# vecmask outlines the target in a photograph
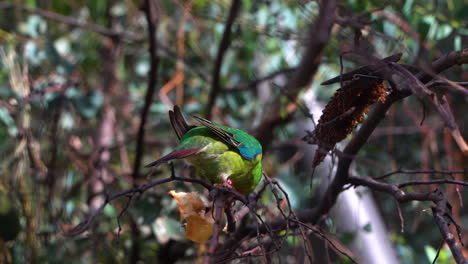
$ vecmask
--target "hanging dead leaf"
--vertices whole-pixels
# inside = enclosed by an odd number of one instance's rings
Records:
[[[185,221],[186,233],[186,237],[194,242],[201,243],[206,242],[213,233],[214,221],[210,213],[206,212],[207,206],[201,198],[200,194],[196,192],[187,193],[183,192],[177,192],[172,189],[169,193],[178,204],[179,211],[181,215],[181,221]]]

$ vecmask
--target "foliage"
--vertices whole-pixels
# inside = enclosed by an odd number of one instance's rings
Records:
[[[154,187],[130,199],[123,197],[107,204],[85,234],[69,237],[63,235],[85,219],[104,202],[106,196],[150,181],[172,176],[170,168],[162,165],[149,179],[145,168],[133,169],[134,161],[140,159],[144,165],[169,152],[177,142],[166,113],[175,104],[181,105],[186,114],[209,115],[217,122],[251,132],[264,144],[264,167],[267,174],[283,186],[295,211],[314,208],[320,199],[320,177],[311,178],[311,160],[305,153],[313,147],[298,139],[306,135],[296,122],[309,119],[302,107],[308,92],[313,91],[324,106],[341,85],[321,86],[321,82],[340,74],[340,58],[343,53],[344,72],[367,64],[364,56],[347,52],[353,49],[358,34],[361,48],[379,59],[402,51],[402,63],[427,69],[433,59],[451,51],[466,48],[468,5],[464,0],[438,1],[387,1],[355,0],[339,1],[334,25],[312,82],[293,94],[287,82],[292,79],[309,41],[319,37],[310,29],[320,18],[320,5],[314,1],[262,1],[244,0],[232,26],[230,40],[219,70],[214,66],[232,1],[175,0],[159,2],[154,8],[157,15],[156,43],[158,66],[155,72],[149,44],[149,26],[144,2],[115,0],[87,1],[26,0],[0,2],[0,40],[2,57],[0,67],[0,191],[7,190],[10,203],[19,211],[21,231],[16,239],[0,245],[0,261],[10,259],[12,263],[99,263],[169,263],[177,261],[191,263],[207,252],[207,246],[194,244],[185,238],[176,204],[168,194],[169,190],[189,192],[203,189],[195,184],[176,181]],[[411,96],[392,106],[387,116],[360,151],[355,163],[357,173],[366,176],[378,176],[402,168],[415,170],[459,171],[465,169],[465,173],[451,174],[454,180],[466,180],[466,156],[460,150],[430,101]],[[402,234],[394,200],[390,195],[376,193],[376,199],[398,255],[403,263],[431,263],[443,238],[434,224],[429,202],[413,202],[402,205],[406,226]],[[300,234],[300,228],[278,232],[289,237],[280,245],[277,263],[300,262],[307,257],[309,247],[304,246],[304,237],[316,242],[311,250],[314,255],[324,255],[325,232],[333,233],[337,247],[345,250],[354,237],[353,233],[335,233],[337,227],[332,218],[318,223],[323,233]],[[468,216],[462,205],[468,202],[465,190],[459,185],[440,185],[453,207],[453,218],[466,228]],[[267,188],[259,200],[259,213],[266,221],[279,218],[286,198]],[[450,89],[447,97],[462,134],[467,138],[466,96]],[[151,74],[156,78],[155,93],[151,101],[142,147],[144,155],[139,157],[136,151],[142,112],[150,85],[148,81]],[[403,174],[388,179],[390,183],[418,179],[442,179],[446,174]],[[467,81],[468,64],[448,69],[443,76],[457,82]],[[268,128],[274,138],[257,133],[278,107],[282,119]],[[212,80],[215,71],[220,71],[219,90],[213,107],[208,106],[213,87]],[[275,243],[266,244],[257,250],[246,243],[244,250],[258,256],[263,251],[274,251]],[[453,256],[446,246],[439,253],[439,263],[451,263]],[[191,171],[181,163],[175,163],[175,174],[188,177]],[[431,191],[435,185],[409,186],[406,191]],[[329,253],[333,261],[347,263],[351,261],[339,253]],[[241,224],[255,227],[256,218],[250,213]],[[290,102],[299,102],[298,110],[288,112]],[[373,232],[372,223],[364,227],[366,232]],[[274,73],[276,77],[261,79]]]

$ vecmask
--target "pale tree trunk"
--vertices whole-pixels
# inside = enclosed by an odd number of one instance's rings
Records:
[[[368,189],[364,188],[351,188],[341,193],[335,205],[331,210],[330,215],[336,224],[338,233],[348,232],[352,232],[356,235],[350,246],[351,250],[359,257],[360,263],[367,263],[396,264],[400,262],[390,240],[388,232],[372,195]],[[327,157],[317,168],[314,177],[320,178],[321,185],[319,190],[326,190],[328,185],[332,180],[332,178],[335,173],[331,158]],[[315,90],[311,89],[305,94],[305,102],[312,114],[316,123],[320,117],[323,106],[315,99]],[[312,170],[310,165],[315,152],[315,146],[307,145],[304,150],[304,158],[309,162],[304,162],[304,166],[303,170]],[[313,124],[309,119],[297,125],[299,133],[305,130],[313,130]],[[366,230],[364,227],[369,224],[370,228]],[[357,175],[355,171],[352,175]]]

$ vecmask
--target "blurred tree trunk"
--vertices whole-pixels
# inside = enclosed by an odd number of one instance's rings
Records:
[[[372,263],[395,264],[400,263],[389,239],[385,224],[376,205],[372,195],[369,191],[364,188],[351,188],[341,193],[336,204],[331,211],[330,215],[335,222],[339,233],[352,232],[355,236],[349,247],[360,257],[361,263]],[[314,177],[320,178],[320,186],[319,190],[325,191],[332,180],[330,176],[335,175],[335,166],[328,155],[320,166],[316,168]],[[315,91],[312,89],[307,92],[304,100],[311,113],[316,121],[320,117],[323,106],[315,99]],[[307,171],[311,170],[310,165],[316,149],[310,145],[306,145],[305,149],[301,150],[305,153],[304,158],[304,162],[301,163],[302,169]],[[314,126],[309,119],[299,124],[300,128],[297,131],[311,130]]]
[[[120,86],[116,74],[116,68],[117,62],[120,56],[120,42],[114,39],[107,42],[101,51],[102,58],[106,58],[102,66],[102,91],[104,98],[104,103],[101,118],[97,132],[95,143],[93,167],[89,180],[89,204],[92,209],[96,209],[104,202],[104,196],[102,193],[104,189],[104,185],[113,181],[113,177],[106,168],[106,165],[109,161],[111,155],[109,149],[115,137],[116,117],[116,112],[111,100],[115,95]]]

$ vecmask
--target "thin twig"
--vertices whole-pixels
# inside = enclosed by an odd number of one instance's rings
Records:
[[[403,233],[405,228],[405,224],[404,217],[402,212],[401,207],[398,201],[394,201],[396,202],[396,205],[400,221],[400,232]]]
[[[226,88],[222,91],[227,92],[232,92],[243,91],[248,90],[254,88],[259,84],[266,81],[273,79],[278,76],[285,74],[288,74],[293,72],[297,69],[295,68],[285,68],[271,73],[263,77],[261,77],[250,82],[245,84],[241,84]]]
[[[215,222],[214,225],[213,233],[210,242],[209,247],[208,254],[205,258],[204,264],[208,264],[212,263],[213,257],[215,253],[217,247],[219,243],[220,227],[222,218],[222,214],[223,208],[225,204],[225,199],[224,194],[223,194],[219,192],[217,193],[219,194],[214,197],[214,217],[213,217]]]
[[[423,201],[431,201],[436,205],[432,208],[434,220],[440,231],[442,236],[449,246],[454,257],[457,263],[467,263],[455,238],[449,228],[449,223],[454,223],[457,227],[457,224],[452,220],[451,213],[451,206],[442,192],[436,189],[435,191],[422,193],[420,192],[416,192],[406,193],[395,184],[385,183],[377,181],[369,177],[357,177],[351,176],[349,178],[349,182],[354,185],[359,185],[368,187],[374,190],[387,193],[393,196],[398,202]],[[449,221],[445,220],[449,218]]]
[[[468,169],[462,170],[447,171],[443,170],[409,170],[400,169],[393,171],[377,177],[374,177],[374,179],[383,179],[396,174],[444,174],[448,175],[459,174],[468,174]]]
[[[94,221],[96,217],[100,214],[106,205],[112,201],[124,196],[127,196],[136,194],[140,194],[153,187],[166,183],[174,181],[178,181],[194,183],[198,184],[202,186],[208,190],[212,190],[214,187],[210,184],[200,179],[195,178],[191,178],[172,176],[171,177],[158,180],[152,181],[148,183],[141,185],[125,190],[107,196],[104,202],[84,221],[75,227],[71,230],[63,232],[66,236],[75,236],[85,232]]]
[[[292,218],[297,221],[299,221],[296,214],[294,212],[290,201],[289,196],[282,186],[275,180],[271,182],[277,187],[278,187],[285,197],[286,200],[288,205],[289,212],[288,219]],[[312,251],[310,247],[310,244],[304,231],[301,225],[298,226],[298,227],[302,237],[305,251],[310,263],[312,263],[313,262]],[[266,174],[265,177],[269,180],[270,180]],[[272,192],[275,193],[273,189],[272,187]]]
[[[118,215],[117,218],[118,231],[117,235],[119,238],[122,230],[121,221],[121,218],[125,213],[129,207],[131,203],[133,196],[134,195],[128,195],[127,197],[128,199],[124,206]]]
[[[442,248],[445,243],[445,242],[443,239],[439,246],[437,250],[436,256],[434,258],[432,262],[432,264],[435,264],[439,256],[440,252]]]
[[[451,184],[460,185],[468,187],[468,182],[460,181],[456,180],[442,179],[438,179],[440,180],[435,180],[417,181],[410,181],[402,183],[399,183],[397,186],[400,188],[409,187],[407,186],[422,185],[441,184]]]
[[[359,263],[352,257],[351,252],[347,252],[343,250],[337,245],[322,231],[321,231],[319,227],[311,226],[308,225],[297,220],[291,220],[295,222],[300,226],[302,226],[313,232],[313,233],[317,235],[327,242],[329,244],[338,252],[347,258],[353,263]]]

